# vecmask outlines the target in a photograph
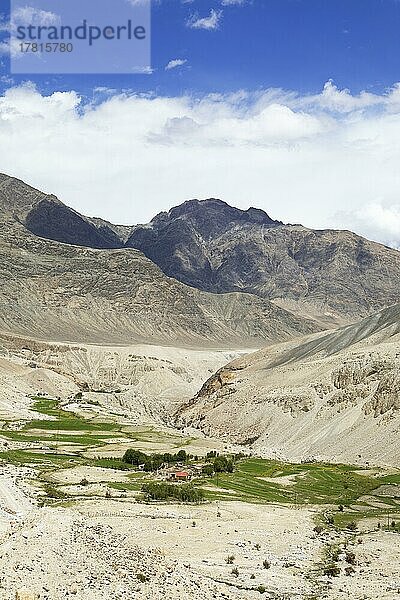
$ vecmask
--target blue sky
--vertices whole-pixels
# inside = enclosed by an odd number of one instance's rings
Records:
[[[305,92],[317,92],[330,77],[340,87],[345,87],[356,93],[362,90],[382,91],[400,78],[400,3],[396,0],[250,0],[237,4],[223,5],[223,0],[195,0],[189,3],[178,0],[154,0],[152,23],[152,64],[154,71],[151,75],[105,76],[30,77],[44,91],[75,89],[88,96],[92,89],[101,86],[119,89],[134,89],[138,91],[152,91],[161,95],[178,95],[184,93],[226,92],[242,88],[251,89],[278,87]],[[196,15],[200,18],[209,17],[212,9],[220,16],[216,29],[189,28],[188,21]],[[173,58],[187,61],[183,66],[165,71],[165,67]],[[26,77],[15,77],[16,82],[23,81]]]
[[[0,77],[0,169],[58,197],[82,213],[124,223],[147,222],[157,213],[191,198],[217,197],[244,209],[254,205],[267,211],[272,217],[313,227],[350,229],[375,240],[400,248],[400,23],[400,0],[154,0],[152,20],[152,74],[141,75],[10,76],[5,68]]]

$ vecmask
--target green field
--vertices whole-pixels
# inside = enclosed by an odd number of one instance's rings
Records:
[[[276,461],[253,458],[240,461],[237,465],[234,474],[220,474],[213,477],[210,483],[222,491],[209,492],[214,498],[227,499],[240,499],[248,501],[273,502],[297,504],[338,504],[349,505],[357,501],[360,496],[367,494],[380,485],[382,480],[355,473],[356,468],[346,465],[337,465],[313,463],[309,464],[300,464],[280,463]],[[280,476],[292,476],[292,482],[288,485],[281,485]],[[264,477],[276,479],[276,483],[263,480]],[[222,489],[226,489],[227,493],[223,494]]]
[[[400,472],[388,474],[384,470],[377,476],[372,476],[351,465],[336,465],[319,463],[293,464],[257,458],[241,458],[235,461],[234,473],[221,473],[208,477],[201,477],[194,480],[194,485],[204,488],[206,498],[211,501],[242,501],[254,503],[278,503],[293,506],[318,506],[329,510],[334,516],[334,524],[339,527],[345,527],[353,521],[375,518],[385,524],[391,513],[397,524],[400,508],[396,497],[379,497],[375,492],[383,484],[400,485]],[[98,446],[107,445],[114,437],[132,440],[132,448],[141,444],[152,445],[167,444],[170,448],[183,449],[192,440],[151,428],[135,428],[108,421],[82,418],[59,407],[57,401],[45,398],[35,398],[32,408],[49,419],[35,419],[25,422],[6,422],[0,432],[3,439],[19,442],[39,442],[41,447],[36,450],[27,448],[11,449],[0,452],[0,460],[18,465],[31,465],[37,469],[39,481],[46,483],[54,470],[84,465],[129,471],[129,482],[108,482],[109,489],[120,492],[139,491],[143,484],[152,481],[153,476],[147,473],[137,472],[119,458],[87,458],[86,450],[95,451]],[[55,499],[65,497],[59,485],[44,483],[43,492]],[[379,501],[383,506],[374,507],[369,500],[371,496],[374,501]]]
[[[136,442],[151,443],[155,444],[166,443],[178,448],[191,442],[187,439],[161,432],[149,427],[141,429],[131,427],[108,421],[100,421],[96,418],[88,419],[80,417],[69,411],[65,411],[58,407],[58,401],[45,398],[36,398],[31,408],[41,414],[51,417],[51,419],[35,419],[26,422],[16,430],[13,422],[6,423],[0,431],[1,436],[17,442],[42,442],[47,445],[77,444],[90,447],[107,444],[111,440],[117,437],[124,437]]]

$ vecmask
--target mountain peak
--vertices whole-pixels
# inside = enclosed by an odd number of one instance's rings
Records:
[[[268,214],[262,210],[252,207],[246,210],[244,210],[231,206],[224,201],[216,198],[201,199],[192,199],[172,208],[167,212],[161,212],[152,219],[151,223],[155,228],[163,227],[178,219],[190,224],[206,239],[225,232],[228,229],[238,224],[243,225],[247,223],[255,223],[265,225],[269,227],[275,227],[283,224],[281,221],[276,221],[270,218]]]

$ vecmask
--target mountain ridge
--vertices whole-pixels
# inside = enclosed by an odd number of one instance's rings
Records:
[[[54,196],[40,192],[21,181],[5,175],[0,175],[0,208],[36,236],[78,246],[110,250],[115,249],[134,248],[142,252],[168,276],[197,289],[218,294],[236,292],[255,295],[273,302],[278,306],[301,317],[315,320],[323,328],[346,324],[373,313],[398,301],[400,285],[400,252],[347,231],[338,231],[331,229],[315,230],[299,225],[285,224],[272,218],[263,210],[250,207],[246,210],[236,208],[219,199],[192,200],[157,214],[148,224],[128,226],[112,224],[100,218],[86,217],[69,208]]]
[[[235,360],[219,370],[205,382],[197,394],[176,412],[176,421],[179,426],[200,428],[205,434],[228,441],[249,445],[257,452],[265,456],[298,462],[313,460],[368,465],[399,466],[400,440],[398,434],[400,423],[400,303],[358,322],[333,332],[326,332],[262,349]]]
[[[166,276],[157,266],[136,249],[96,249],[67,244],[35,236],[18,221],[0,214],[0,329],[4,331],[54,341],[113,343],[149,342],[162,344],[177,343],[184,345],[219,347],[258,347],[264,344],[317,330],[316,324],[296,316],[256,296],[235,293],[219,295],[203,292]]]

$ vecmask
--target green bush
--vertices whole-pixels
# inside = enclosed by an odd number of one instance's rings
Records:
[[[264,594],[266,591],[266,587],[263,585],[259,585],[257,589],[257,590],[260,594]]]
[[[63,499],[67,497],[67,496],[64,492],[53,485],[49,484],[44,485],[44,490],[47,496],[48,497],[54,499]]]
[[[175,454],[168,453],[160,454],[154,454],[148,455],[136,449],[128,449],[123,456],[123,461],[128,464],[135,466],[143,465],[144,471],[149,472],[156,471],[164,464],[173,464],[181,462],[187,462],[189,456],[184,449]]]
[[[204,501],[204,494],[203,490],[195,487],[191,484],[173,485],[175,484],[161,483],[149,483],[142,486],[142,491],[149,500],[161,500],[176,499],[182,502],[189,503],[193,502],[198,503]]]
[[[217,473],[227,472],[228,473],[232,473],[234,469],[234,465],[232,460],[224,456],[219,456],[214,459],[213,463],[214,471]]]
[[[340,572],[340,568],[334,564],[333,564],[326,566],[324,569],[324,575],[331,577],[335,577],[339,576]]]
[[[212,465],[210,464],[211,465],[207,465],[202,468],[202,474],[206,475],[207,476],[212,476],[214,472],[214,469]]]

